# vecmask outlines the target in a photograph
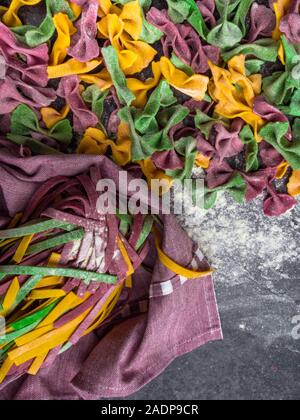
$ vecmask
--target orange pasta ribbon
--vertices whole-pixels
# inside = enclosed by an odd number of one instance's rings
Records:
[[[209,92],[211,96],[217,104],[215,110],[216,113],[223,117],[230,119],[241,118],[254,129],[255,136],[257,141],[261,140],[258,134],[259,130],[264,124],[264,120],[252,111],[255,98],[261,91],[262,76],[260,74],[247,77],[245,67],[245,56],[241,55],[232,58],[228,63],[228,70],[221,68],[210,62],[209,63],[213,76],[209,86]]]

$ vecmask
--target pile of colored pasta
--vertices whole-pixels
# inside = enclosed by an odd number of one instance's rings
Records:
[[[300,0],[271,0],[257,3],[253,0],[153,0],[13,0],[0,2],[0,139],[2,147],[20,157],[69,154],[106,155],[119,166],[148,179],[166,179],[171,188],[173,182],[191,178],[194,167],[202,167],[205,179],[205,209],[214,205],[220,192],[228,193],[240,203],[264,196],[263,210],[267,216],[280,216],[298,204],[295,198],[300,191]],[[41,366],[46,366],[83,336],[106,322],[113,310],[117,312],[122,289],[131,287],[131,276],[146,259],[154,236],[160,261],[176,274],[192,278],[208,275],[211,271],[193,272],[174,263],[159,249],[159,232],[164,226],[151,216],[103,216],[96,211],[97,168],[74,178],[54,176],[35,193],[22,214],[16,214],[0,232],[0,314],[6,321],[5,334],[0,336],[0,382],[9,374],[36,373]]]

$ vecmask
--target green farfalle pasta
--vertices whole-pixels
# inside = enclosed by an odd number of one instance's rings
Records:
[[[289,122],[284,123],[278,122],[267,124],[260,132],[260,136],[267,142],[273,146],[284,158],[291,166],[295,170],[300,170],[300,138],[294,135],[292,141],[287,140],[286,135],[289,129]]]
[[[205,113],[197,109],[196,114],[194,119],[196,128],[198,128],[207,140],[208,140],[211,131],[215,124],[219,123],[224,125],[229,127],[229,123],[223,118],[222,118],[215,116],[211,117]]]
[[[248,44],[242,44],[237,46],[233,49],[222,54],[222,58],[227,62],[228,61],[235,56],[240,55],[246,55],[253,56],[266,62],[271,62],[275,63],[277,61],[279,44],[278,41],[274,40],[270,38],[266,38],[264,39],[260,39],[254,43]]]
[[[67,147],[71,142],[73,135],[70,121],[66,119],[60,121],[49,130],[41,128],[36,114],[30,107],[24,104],[20,104],[13,112],[11,118],[11,131],[6,137],[17,144],[22,144],[29,147],[34,153],[49,154],[58,153],[57,150],[31,137],[33,132],[41,134],[54,140],[61,144],[62,146]]]
[[[110,47],[102,48],[102,54],[109,72],[113,81],[117,94],[121,104],[125,105],[130,106],[132,102],[136,99],[134,94],[130,90],[127,85],[127,82],[124,74],[121,69],[118,58],[117,54],[113,46],[108,46]]]
[[[136,162],[137,161],[144,160],[151,156],[154,153],[158,151],[165,151],[173,149],[173,145],[168,134],[171,128],[184,120],[189,113],[188,108],[178,105],[166,109],[157,114],[157,118],[158,126],[165,128],[161,129],[160,128],[155,132],[150,132],[146,134],[139,133],[135,125],[135,117],[137,114],[135,108],[125,107],[119,111],[119,118],[129,124],[132,141],[132,160]]]
[[[250,127],[246,124],[241,131],[239,136],[241,140],[246,146],[246,172],[256,171],[258,170],[260,165],[258,156],[259,154],[259,146]]]
[[[206,40],[209,30],[199,9],[195,1],[193,0],[184,0],[186,1],[178,0],[167,0],[168,8],[168,13],[172,21],[176,23],[182,23],[185,21],[189,22],[191,26],[195,29],[202,38]]]
[[[60,12],[67,14],[69,18],[73,21],[75,17],[69,4],[66,0],[45,0],[46,4],[46,15],[39,27],[29,26],[31,25],[26,25],[14,28],[13,30],[18,38],[29,46],[31,47],[35,47],[49,41],[55,32],[55,27],[53,21],[53,16]]]
[[[205,188],[204,205],[205,209],[207,210],[213,207],[216,203],[218,196],[219,192],[226,192],[230,195],[239,203],[243,203],[245,199],[247,188],[246,182],[240,173],[236,173],[227,184],[211,189]]]
[[[103,114],[104,108],[104,103],[109,93],[109,91],[108,90],[104,91],[100,90],[100,88],[96,85],[89,85],[82,94],[82,96],[85,102],[90,105],[92,110],[97,116],[100,122]]]
[[[176,142],[175,149],[179,155],[183,156],[185,160],[184,168],[181,170],[168,170],[166,174],[173,178],[172,179],[181,181],[182,183],[185,179],[189,179],[191,178],[195,160],[198,152],[197,149],[197,142],[195,138],[191,137],[184,137]]]
[[[296,59],[298,56],[297,52],[294,46],[288,43],[288,42],[284,36],[280,37],[284,48],[286,64],[285,67],[285,71],[280,72],[276,72],[270,76],[263,79],[263,90],[265,96],[269,102],[278,106],[289,106],[293,97],[293,95],[296,89],[300,89],[300,78],[295,77],[294,70],[298,63]]]
[[[233,9],[238,5],[240,0],[235,0],[232,2],[226,0],[221,2],[217,1],[216,4],[221,17],[220,22],[219,20],[218,25],[211,30],[208,35],[207,38],[208,43],[217,46],[223,50],[233,47],[241,41],[243,37],[243,33],[239,26],[233,22],[229,21],[231,9],[235,10]]]
[[[149,133],[153,131],[157,131],[158,125],[156,118],[157,114],[161,108],[165,108],[175,104],[177,101],[169,84],[165,81],[161,81],[158,87],[154,91],[151,95],[145,107],[142,111],[138,111],[138,113],[135,118],[135,127],[141,134],[145,134]]]

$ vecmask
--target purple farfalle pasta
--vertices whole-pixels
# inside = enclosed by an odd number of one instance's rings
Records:
[[[260,97],[256,97],[254,103],[253,108],[253,112],[258,115],[266,121],[271,122],[289,122],[288,118],[279,110],[275,107],[271,105],[261,96]],[[292,135],[291,126],[286,136],[290,140],[292,139]]]
[[[287,194],[277,192],[270,182],[267,187],[269,195],[264,201],[263,208],[265,214],[270,217],[278,217],[284,214],[290,210],[298,204],[297,200],[291,196]]]
[[[259,146],[260,154],[260,156],[265,167],[276,167],[282,163],[284,159],[275,148],[268,143],[264,141],[262,141]]]
[[[274,12],[269,8],[265,6],[254,3],[252,6],[250,14],[251,26],[247,38],[249,42],[254,42],[259,36],[264,37],[271,37],[271,36],[276,24],[276,20]]]
[[[210,137],[210,141],[206,141],[201,134],[197,136],[198,142],[198,151],[208,157],[218,160],[221,164],[225,159],[236,155],[242,151],[244,146],[240,139],[239,134],[242,124],[241,120],[236,120],[232,126],[232,131],[228,131],[222,124],[216,124],[214,127],[214,136],[211,135]],[[214,137],[214,146],[211,138]]]
[[[217,23],[214,15],[215,9],[215,0],[202,0],[197,2],[197,5],[206,23],[208,23],[212,26],[210,27],[215,27]]]
[[[229,164],[225,161],[222,162],[218,159],[213,159],[207,171],[206,183],[207,183],[208,188],[213,189],[226,184],[230,181],[234,172],[234,171]]]
[[[281,21],[280,26],[280,30],[292,44],[299,44],[300,42],[300,14],[294,13],[293,13],[286,15]]]
[[[56,94],[54,90],[46,87],[42,87],[32,86],[20,80],[14,80],[11,76],[6,76],[5,80],[1,81],[0,79],[0,95],[1,99],[0,106],[0,114],[7,114],[11,112],[21,103],[28,105],[30,107],[37,108],[46,107],[50,105],[56,98]]]
[[[79,80],[77,76],[69,76],[61,79],[57,93],[60,97],[64,98],[69,105],[74,115],[73,120],[74,130],[78,133],[83,133],[87,128],[91,127],[95,127],[98,123],[98,119],[96,115],[91,111],[87,107],[82,98],[80,94],[80,89]]]
[[[256,172],[248,173],[241,172],[241,173],[247,184],[246,196],[246,200],[251,201],[255,199],[263,193],[266,189],[270,181],[271,181],[275,178],[277,171],[277,167],[273,168],[268,168],[260,170]]]
[[[98,4],[98,0],[90,0],[88,4],[84,4],[83,9],[82,16],[76,26],[78,30],[72,38],[72,44],[68,51],[69,55],[81,62],[87,62],[93,59],[98,57],[100,53],[99,45],[96,39],[97,33],[97,24]]]
[[[3,56],[7,67],[9,70],[10,75],[15,75],[28,84],[45,87],[48,82],[48,78],[47,69],[49,57],[48,52],[48,46],[45,44],[39,46],[35,48],[29,48],[23,45],[18,41],[10,30],[10,29],[0,22],[0,56]],[[20,57],[17,60],[16,57]]]
[[[165,34],[165,38],[162,40],[163,48],[165,56],[170,56],[170,50],[174,52],[184,63],[192,68],[195,73],[204,73],[209,70],[208,60],[210,60],[217,65],[220,55],[220,49],[211,45],[203,46],[198,35],[192,27],[188,25],[182,24],[175,25],[168,17],[167,11],[159,10],[154,7],[152,7],[147,14],[147,18],[150,23],[159,29]]]

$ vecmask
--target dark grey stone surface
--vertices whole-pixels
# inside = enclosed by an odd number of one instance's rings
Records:
[[[263,214],[260,200],[241,206],[224,197],[215,209],[202,217],[198,214],[192,214],[181,219],[189,232],[198,242],[216,269],[215,283],[225,341],[212,343],[176,360],[156,379],[139,392],[127,399],[134,400],[146,399],[151,400],[183,399],[202,400],[278,400],[300,399],[300,327],[298,331],[298,341],[293,320],[300,324],[300,305],[299,224],[300,210],[299,206],[287,215],[277,219],[268,219]]]

